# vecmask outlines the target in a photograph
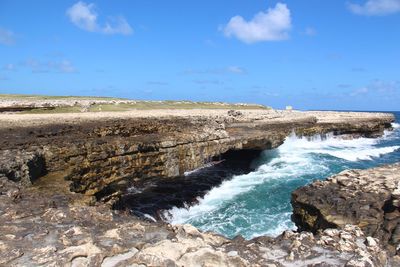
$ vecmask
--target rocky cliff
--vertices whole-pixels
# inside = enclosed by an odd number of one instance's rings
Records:
[[[366,113],[310,112],[285,112],[264,110],[229,112],[225,110],[212,111],[186,111],[182,114],[164,110],[157,116],[157,111],[145,112],[141,117],[134,113],[116,113],[91,116],[84,114],[2,115],[0,131],[0,154],[3,158],[0,167],[5,175],[11,179],[26,183],[47,172],[64,171],[66,178],[72,181],[71,190],[104,199],[129,187],[150,178],[165,178],[177,176],[200,167],[214,159],[222,157],[227,151],[272,149],[279,146],[292,131],[302,135],[322,134],[327,133],[359,135],[371,137],[382,134],[384,129],[389,127],[394,118],[391,114]],[[21,173],[19,166],[27,170]]]
[[[330,229],[316,234],[286,232],[276,239],[262,237],[247,241],[240,237],[230,240],[212,233],[202,233],[191,226],[176,226],[139,220],[120,211],[113,211],[103,203],[118,199],[121,192],[128,187],[142,183],[149,179],[166,180],[202,166],[212,160],[223,158],[242,151],[253,153],[279,146],[292,131],[302,135],[324,134],[330,132],[355,136],[375,137],[381,135],[394,119],[391,114],[363,113],[254,111],[205,111],[193,110],[182,113],[175,111],[155,111],[90,114],[50,114],[37,115],[3,114],[0,118],[0,265],[15,266],[37,265],[68,266],[273,266],[306,265],[317,266],[323,263],[328,266],[384,266],[398,263],[396,258],[388,257],[379,240],[369,236],[355,226],[348,225],[339,230]],[[330,226],[338,226],[337,222],[327,221]],[[95,202],[94,197],[103,201]]]

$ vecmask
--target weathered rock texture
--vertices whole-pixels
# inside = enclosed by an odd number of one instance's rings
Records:
[[[28,186],[32,184],[36,179],[42,176],[46,173],[45,161],[43,155],[37,152],[28,152],[17,150],[12,151],[8,150],[0,150],[0,174],[2,174],[12,181],[19,182],[23,185]]]
[[[260,150],[274,148],[280,145],[293,130],[302,135],[332,132],[339,134],[361,135],[370,137],[382,134],[384,129],[389,127],[394,118],[392,114],[366,113],[313,112],[286,112],[261,110],[233,112],[225,110],[197,111],[186,111],[182,114],[171,111],[141,111],[144,118],[134,113],[87,114],[83,116],[76,114],[8,115],[4,114],[0,116],[0,142],[1,154],[13,155],[32,154],[44,160],[45,165],[38,165],[36,169],[29,168],[29,173],[64,171],[69,180],[73,181],[70,187],[73,191],[102,197],[121,192],[122,189],[149,178],[166,178],[181,175],[185,172],[201,167],[212,159],[228,151],[245,149]],[[8,160],[12,162],[18,161],[11,155]],[[0,165],[8,164],[7,161],[1,161]],[[28,173],[22,181],[27,181]],[[11,180],[12,175],[5,173]],[[154,117],[157,113],[161,117]]]
[[[308,186],[303,187],[297,190],[292,193],[292,203],[294,210],[293,219],[300,230],[316,232],[321,229],[331,228],[329,227],[342,228],[348,224],[357,225],[367,235],[377,238],[393,252],[399,247],[400,243],[400,163],[367,170],[353,170],[345,171],[324,181],[318,181]]]
[[[396,258],[390,258],[381,246],[379,240],[365,236],[357,226],[345,226],[343,230],[328,229],[319,234],[286,232],[276,239],[262,237],[247,241],[241,238],[230,240],[212,233],[203,233],[189,225],[179,225],[175,226],[145,222],[130,216],[110,210],[108,206],[98,203],[93,206],[83,205],[89,200],[84,195],[69,192],[66,188],[62,175],[50,174],[42,178],[30,188],[22,188],[4,177],[0,179],[0,266],[389,266],[396,266]]]
[[[117,196],[122,189],[147,179],[157,177],[165,179],[202,166],[211,159],[230,151],[247,149],[256,150],[278,147],[291,132],[306,135],[331,132],[361,136],[376,136],[382,134],[394,119],[391,114],[252,111],[229,112],[224,111],[191,111],[184,115],[171,111],[162,112],[150,111],[145,117],[132,113],[96,114],[97,118],[87,114],[31,115],[0,115],[0,123],[0,265],[8,266],[265,266],[384,266],[398,263],[395,258],[388,258],[378,239],[364,235],[356,226],[343,226],[343,230],[327,230],[318,234],[286,232],[276,239],[262,237],[247,241],[240,238],[230,240],[212,233],[202,233],[191,226],[175,226],[141,221],[122,212],[112,211],[105,204],[96,202],[95,197],[101,196],[105,202]],[[393,200],[390,205],[395,206],[397,202]]]

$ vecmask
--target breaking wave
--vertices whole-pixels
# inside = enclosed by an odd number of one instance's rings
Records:
[[[347,168],[365,168],[380,164],[380,158],[392,153],[399,152],[400,146],[398,129],[400,125],[394,124],[395,132],[387,133],[381,138],[375,139],[366,138],[346,139],[329,135],[309,138],[292,135],[285,140],[284,144],[275,150],[264,151],[258,162],[258,167],[255,171],[248,174],[235,176],[212,189],[193,206],[181,208],[173,208],[164,212],[164,216],[171,223],[175,224],[190,223],[205,231],[210,230],[232,237],[240,234],[246,238],[251,238],[262,235],[276,236],[286,230],[295,228],[290,219],[291,214],[290,195],[293,190],[316,179],[321,179],[341,171]]]

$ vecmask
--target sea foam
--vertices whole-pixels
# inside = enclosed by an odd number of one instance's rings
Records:
[[[199,198],[196,205],[179,208],[175,207],[165,212],[164,216],[170,223],[175,224],[191,223],[199,227],[203,230],[210,230],[233,236],[241,234],[248,238],[263,235],[275,236],[287,229],[295,229],[290,219],[290,206],[289,201],[282,203],[266,203],[276,201],[273,195],[283,192],[274,191],[274,188],[286,188],[286,183],[295,182],[301,177],[308,177],[307,179],[322,177],[333,173],[330,169],[331,160],[348,162],[367,161],[398,150],[400,146],[393,146],[379,147],[380,142],[388,136],[376,139],[367,138],[345,139],[331,135],[308,137],[299,137],[293,134],[285,139],[285,143],[276,149],[263,152],[261,163],[255,171],[248,174],[235,176],[210,190],[204,197]],[[290,198],[290,192],[285,192],[283,197]],[[257,197],[263,187],[269,190],[261,192],[261,197]],[[256,209],[257,205],[261,205],[263,209]]]

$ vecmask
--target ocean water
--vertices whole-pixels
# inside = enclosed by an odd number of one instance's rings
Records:
[[[363,169],[400,161],[400,113],[396,112],[397,122],[393,124],[394,131],[386,132],[383,137],[376,139],[363,138],[348,140],[330,135],[323,138],[317,136],[310,138],[300,138],[294,135],[287,138],[283,145],[276,149],[263,152],[260,158],[256,160],[257,167],[255,171],[247,174],[234,176],[208,191],[203,197],[199,198],[196,205],[179,208],[175,207],[163,213],[170,223],[177,224],[189,223],[205,231],[213,231],[232,238],[240,234],[247,239],[263,235],[274,236],[281,234],[286,229],[296,229],[290,218],[292,213],[290,201],[292,191],[315,180],[323,179],[347,169],[357,168]]]

